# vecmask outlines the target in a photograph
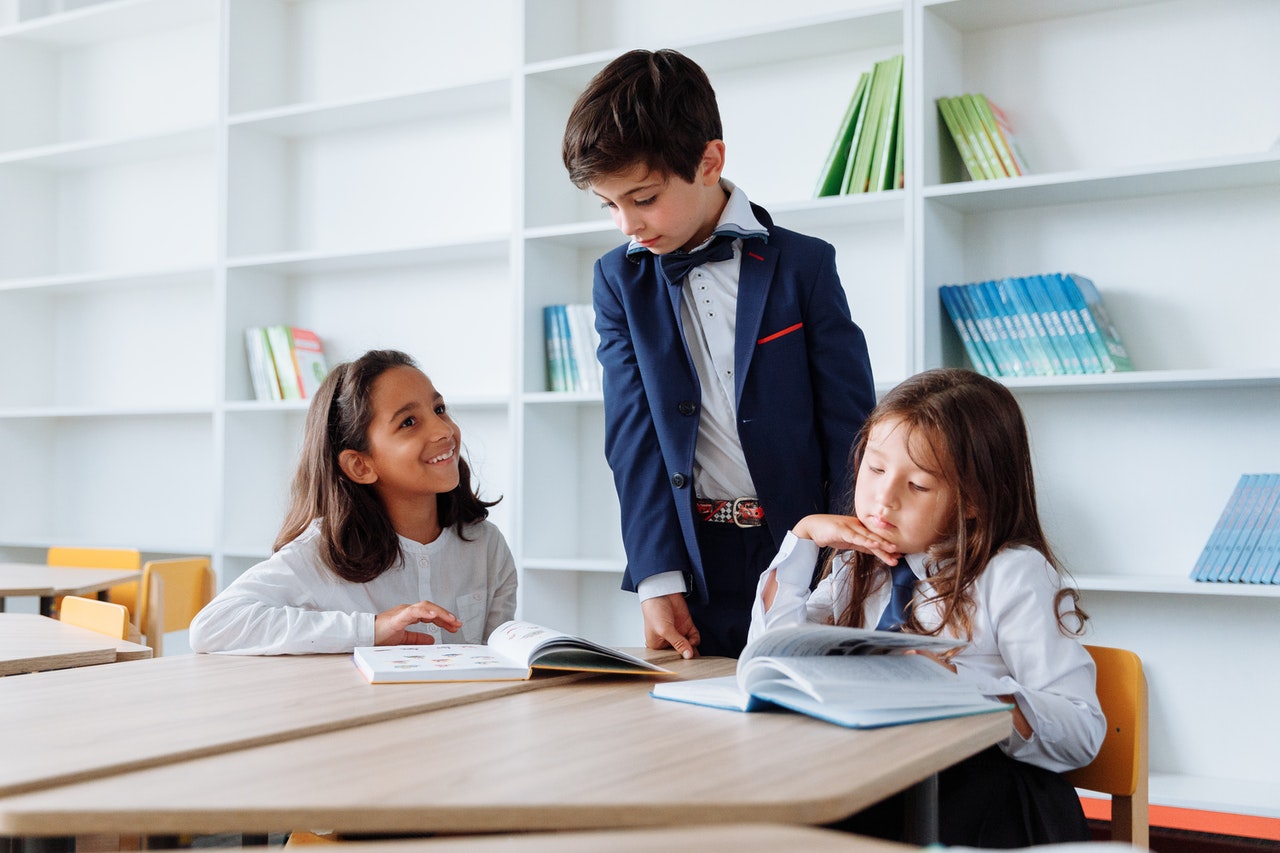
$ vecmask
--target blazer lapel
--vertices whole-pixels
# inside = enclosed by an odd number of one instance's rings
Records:
[[[761,238],[744,240],[740,267],[737,303],[735,352],[735,401],[740,402],[744,383],[759,336],[763,314],[777,262],[777,251]]]

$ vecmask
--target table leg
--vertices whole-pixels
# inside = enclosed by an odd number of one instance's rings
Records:
[[[14,853],[75,853],[75,836],[65,837],[26,837],[10,839],[11,849]]]
[[[939,827],[938,802],[939,782],[937,774],[933,774],[905,791],[905,816],[907,839],[909,843],[922,846],[939,843]]]
[[[52,617],[55,598],[52,596],[40,596],[40,614],[47,617]]]

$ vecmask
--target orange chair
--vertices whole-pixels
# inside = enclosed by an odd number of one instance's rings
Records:
[[[187,629],[195,615],[214,597],[215,579],[208,557],[149,560],[143,567],[138,614],[140,631],[145,635],[145,641],[153,650],[155,657],[163,654],[163,638],[166,633]]]
[[[136,570],[141,568],[141,554],[138,550],[127,549],[75,547],[52,547],[47,550],[46,564],[50,566],[83,568]],[[139,584],[135,581],[111,587],[106,600],[125,606],[131,614],[136,613]],[[54,606],[56,611],[60,604],[56,601]]]
[[[115,639],[126,640],[131,626],[128,609],[122,605],[104,601],[76,596],[63,596],[58,618],[64,623],[74,625],[106,635]]]
[[[1148,747],[1148,702],[1147,685],[1140,658],[1128,650],[1086,645],[1097,666],[1097,693],[1107,721],[1107,732],[1099,753],[1090,764],[1066,774],[1066,779],[1078,788],[1111,795],[1111,840],[1128,842],[1144,849],[1149,846]]]

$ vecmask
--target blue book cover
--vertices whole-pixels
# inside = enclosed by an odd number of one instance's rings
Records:
[[[1080,374],[1081,370],[1078,359],[1067,338],[1065,328],[1057,311],[1043,290],[1038,276],[1016,277],[1013,282],[1018,291],[1023,302],[1031,312],[1038,331],[1043,335],[1050,353],[1051,363],[1058,374]]]
[[[963,297],[967,304],[1000,376],[1015,376],[1014,366],[1007,342],[1007,334],[993,314],[993,307],[981,292],[980,284],[976,283],[959,285]]]
[[[1027,353],[1034,375],[1048,376],[1062,373],[1060,365],[1055,365],[1056,355],[1052,352],[1042,323],[1029,302],[1024,300],[1014,278],[1007,277],[996,282],[996,288],[1014,323],[1019,327],[1024,348]]]
[[[1034,369],[1024,346],[1020,330],[1012,317],[1011,311],[1001,298],[995,280],[989,280],[977,284],[975,291],[987,301],[994,323],[997,327],[1010,361],[1011,371],[1008,375],[1017,376],[1025,376],[1034,375]]]
[[[1000,375],[988,352],[975,323],[970,315],[967,300],[962,299],[961,290],[957,285],[941,285],[939,289],[939,295],[945,309],[960,338],[966,353],[974,369],[987,376],[993,377]]]
[[[1222,545],[1218,550],[1213,564],[1210,568],[1211,574],[1210,581],[1225,582],[1230,580],[1230,573],[1233,559],[1237,552],[1237,545],[1242,542],[1245,533],[1246,523],[1258,497],[1258,490],[1260,475],[1248,474],[1242,476],[1240,502],[1235,505],[1235,511],[1229,521]]]
[[[1059,274],[1047,274],[1040,277],[1067,327],[1069,341],[1081,363],[1083,373],[1103,373],[1103,368],[1088,334],[1087,327],[1070,298],[1068,290],[1074,292],[1075,288],[1069,288],[1065,278]]]
[[[1082,317],[1088,321],[1091,338],[1097,351],[1105,372],[1131,371],[1134,367],[1127,351],[1121,340],[1119,332],[1104,304],[1101,296],[1093,282],[1084,276],[1068,272],[1066,278],[1079,294],[1083,304]]]
[[[581,376],[573,344],[571,329],[566,305],[560,304],[555,306],[555,318],[558,329],[558,341],[561,348],[565,365],[565,374],[566,390],[572,392],[582,391]]]
[[[1264,532],[1269,520],[1276,511],[1276,503],[1278,492],[1276,485],[1280,475],[1274,474],[1263,474],[1258,484],[1258,501],[1246,524],[1247,539],[1240,548],[1240,555],[1233,561],[1230,580],[1234,582],[1251,582],[1251,578],[1259,573],[1258,564],[1262,557],[1262,542]]]
[[[1240,507],[1250,475],[1242,475],[1230,495],[1217,521],[1211,531],[1190,575],[1194,581],[1213,581],[1214,567],[1218,561],[1219,554],[1223,552],[1229,532],[1239,514]]]
[[[1271,489],[1277,494],[1276,502],[1269,517],[1265,520],[1263,534],[1258,547],[1258,558],[1256,562],[1256,571],[1251,574],[1247,581],[1254,583],[1272,584],[1280,583],[1280,475],[1273,475],[1276,479]]]
[[[557,305],[546,305],[543,310],[545,344],[546,348],[547,378],[548,390],[556,392],[569,391],[567,371],[566,347],[557,317]]]

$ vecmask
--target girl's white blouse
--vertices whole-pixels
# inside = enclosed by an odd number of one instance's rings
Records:
[[[1016,732],[1000,746],[1008,756],[1057,772],[1088,765],[1103,742],[1106,723],[1096,697],[1094,662],[1078,639],[1060,631],[1053,600],[1062,579],[1039,551],[1025,546],[1005,548],[995,556],[974,583],[975,608],[972,639],[954,659],[958,675],[975,683],[986,696],[1012,695],[1034,731],[1026,740]],[[815,543],[788,533],[779,553],[761,578],[754,607],[749,639],[770,628],[807,622],[828,623],[837,618],[849,600],[845,580],[851,567],[844,560],[810,593],[809,586],[819,549]],[[918,578],[925,581],[917,587],[917,618],[927,629],[940,624],[939,606],[924,604],[920,595],[929,592],[922,553],[905,557]],[[876,625],[890,598],[890,584],[885,583],[867,599],[863,624]],[[770,574],[776,572],[778,587],[772,607],[766,614],[760,594]]]
[[[448,633],[433,625],[419,624],[413,630],[432,635],[437,643],[484,643],[491,631],[514,616],[516,601],[516,572],[512,555],[500,531],[486,520],[467,527],[467,542],[450,527],[432,543],[424,544],[400,537],[403,559],[369,583],[353,583],[336,576],[319,558],[319,521],[315,521],[297,538],[235,580],[199,613],[190,626],[189,643],[194,651],[262,655],[350,652],[355,646],[374,646],[374,622],[376,614],[400,605],[429,600],[451,612],[463,622],[459,633]]]

